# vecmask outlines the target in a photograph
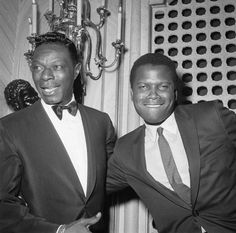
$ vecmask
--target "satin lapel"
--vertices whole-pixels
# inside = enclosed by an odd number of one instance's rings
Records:
[[[198,136],[194,121],[192,117],[191,117],[181,106],[176,108],[175,114],[176,120],[183,142],[185,150],[187,155],[189,166],[190,176],[191,192],[191,196],[192,206],[196,205],[195,204],[198,191],[199,187],[200,165],[200,156],[199,145]]]
[[[87,189],[86,199],[88,199],[92,192],[95,185],[96,177],[96,156],[93,156],[95,153],[94,149],[96,148],[96,143],[94,139],[93,141],[93,135],[97,132],[94,132],[93,127],[93,121],[89,121],[90,117],[89,115],[83,107],[84,106],[79,105],[79,108],[82,119],[86,141],[87,151],[88,160],[87,162],[88,166]]]
[[[137,136],[134,140],[133,147],[133,161],[134,167],[137,172],[136,176],[141,180],[147,185],[149,185],[154,188],[160,193],[171,201],[182,207],[189,209],[190,207],[183,201],[173,192],[157,181],[151,176],[147,170],[146,166],[145,155],[144,141],[145,135],[145,126],[142,126],[138,132],[137,130]]]
[[[45,156],[45,158],[48,164],[53,164],[53,169],[58,171],[59,175],[63,178],[65,183],[66,182],[68,187],[73,190],[74,189],[82,199],[84,199],[83,190],[73,165],[65,148],[61,140],[54,127],[42,106],[40,101],[34,104],[34,110],[32,111],[35,115],[34,123],[37,130],[38,135],[44,135],[38,139],[39,148],[43,148]],[[50,142],[50,146],[45,146],[49,144]]]
[[[133,158],[134,170],[138,171],[139,174],[143,174],[146,173],[146,164],[144,154],[144,144],[145,130],[145,126],[142,126],[137,132],[136,136],[138,137],[134,138],[133,149]],[[142,171],[144,172],[139,172]]]

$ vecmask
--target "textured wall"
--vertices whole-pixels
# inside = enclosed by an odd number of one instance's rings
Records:
[[[193,102],[193,103],[217,99],[223,102],[224,105],[236,112],[236,88],[235,84],[236,76],[236,33],[235,29],[236,23],[235,17],[236,11],[236,0],[179,0],[173,1],[169,6],[161,5],[152,5],[152,16],[151,25],[152,29],[151,50],[169,55],[176,63],[180,78],[182,78],[184,86],[181,94],[186,103]]]

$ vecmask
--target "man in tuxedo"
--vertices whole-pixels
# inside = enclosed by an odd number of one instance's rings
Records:
[[[236,233],[236,115],[216,101],[185,105],[176,105],[178,81],[174,62],[164,55],[148,53],[142,56],[135,62],[132,68],[130,78],[132,99],[137,112],[143,119],[145,124],[119,139],[115,147],[113,156],[108,161],[108,172],[107,189],[111,191],[122,189],[129,186],[135,191],[147,207],[153,217],[155,225],[159,233]]]
[[[36,37],[34,50],[31,59],[31,69],[34,82],[41,99],[28,107],[4,117],[0,121],[0,233],[76,233],[103,232],[101,214],[104,210],[105,183],[107,160],[113,151],[115,140],[114,128],[108,115],[94,109],[79,104],[74,101],[73,90],[73,83],[79,72],[81,64],[78,59],[75,45],[61,33],[51,32]]]

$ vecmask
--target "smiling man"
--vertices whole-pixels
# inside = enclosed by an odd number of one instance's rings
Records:
[[[74,79],[76,78],[80,71],[80,63],[77,63],[78,59],[72,57],[67,47],[63,46],[59,43],[53,43],[49,44],[43,44],[38,46],[33,54],[31,68],[33,79],[36,87],[40,95],[43,99],[45,103],[49,105],[58,104],[65,105],[71,100],[73,92],[72,93]]]
[[[131,96],[136,110],[139,115],[150,125],[159,123],[165,120],[173,111],[176,98],[176,93],[177,77],[175,72],[175,68],[174,64],[168,63],[168,60],[164,57],[157,65],[149,63],[144,65],[135,64],[131,72]],[[158,62],[154,60],[154,62]]]
[[[105,194],[106,163],[113,150],[115,139],[114,128],[108,115],[75,102],[73,94],[73,84],[80,71],[80,62],[75,45],[61,33],[51,32],[35,37],[35,47],[31,60],[31,69],[34,82],[41,99],[29,107],[9,115],[0,120],[0,233],[96,233],[104,232],[101,216],[104,210]]]
[[[109,159],[108,168],[107,191],[113,192],[130,186],[136,192],[147,207],[153,217],[155,225],[159,233],[236,233],[236,115],[216,101],[187,105],[176,105],[178,81],[174,62],[165,55],[149,53],[140,57],[133,65],[130,76],[131,94],[136,111],[144,120],[145,124],[124,136],[117,141],[113,156]]]

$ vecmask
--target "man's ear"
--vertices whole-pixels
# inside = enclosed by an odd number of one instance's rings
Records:
[[[131,99],[133,102],[133,92],[132,88],[130,88],[130,93]]]
[[[176,88],[174,91],[175,97],[176,102],[178,99],[178,90]]]
[[[79,63],[77,63],[74,68],[74,79],[77,79],[75,78],[79,75],[81,68],[81,64]]]

